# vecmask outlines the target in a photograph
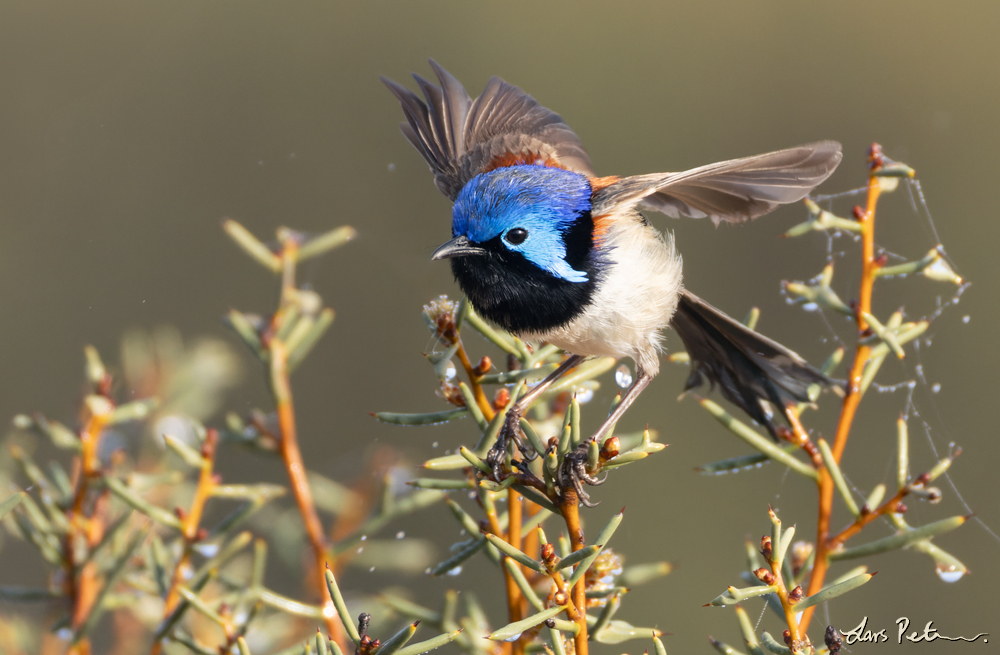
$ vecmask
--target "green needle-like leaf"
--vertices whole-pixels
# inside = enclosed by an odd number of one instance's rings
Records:
[[[959,527],[968,520],[968,516],[957,516],[932,523],[921,527],[912,529],[859,546],[831,553],[829,557],[831,561],[850,559],[867,556],[902,548],[909,546],[919,541],[943,534]]]
[[[261,264],[273,272],[278,273],[282,271],[282,263],[280,258],[243,226],[233,219],[226,219],[223,223],[223,228],[227,233],[244,251]]]
[[[598,555],[603,547],[603,544],[598,544],[585,547],[570,554],[568,557],[561,559],[555,568],[560,571],[568,567],[576,565],[585,559],[594,558]]]
[[[792,653],[791,649],[775,640],[766,630],[762,634],[762,644],[772,653],[776,655],[789,655]]]
[[[600,544],[607,545],[623,519],[624,513],[624,508],[612,516],[608,523],[597,536],[595,541]],[[582,577],[590,567],[599,554],[600,548],[597,551],[585,557],[577,567],[568,582],[568,587],[573,587]]]
[[[376,655],[392,655],[402,648],[414,635],[420,622],[419,620],[406,626],[383,643],[376,652]]]
[[[621,575],[618,579],[618,583],[630,588],[641,585],[668,574],[672,571],[672,565],[667,562],[655,562],[651,563],[641,564],[626,567]]]
[[[537,613],[525,619],[511,623],[491,633],[487,638],[493,641],[513,641],[525,631],[540,624],[566,610],[566,606],[557,606]]]
[[[409,414],[405,413],[379,412],[372,415],[381,422],[397,425],[417,426],[434,425],[445,423],[455,419],[462,418],[469,414],[469,410],[464,407],[437,412]]]
[[[26,495],[25,490],[12,495],[0,502],[0,518],[2,518],[20,504]]]
[[[431,568],[430,575],[435,576],[443,575],[452,571],[478,552],[484,548],[488,543],[485,537],[481,537],[474,540],[468,545],[462,548],[451,557]]]
[[[837,597],[861,586],[869,581],[876,573],[866,573],[849,578],[842,582],[828,586],[815,594],[801,600],[793,606],[796,612],[801,611]]]
[[[325,572],[325,578],[329,594],[332,600],[344,627],[348,635],[357,647],[360,643],[361,639],[356,626],[352,617],[348,611],[342,595],[332,570],[328,568]]]
[[[508,571],[523,594],[528,601],[536,610],[541,611],[545,609],[544,604],[529,583],[520,569],[515,563],[513,559],[505,559],[504,563]]]
[[[442,634],[431,639],[406,646],[400,650],[396,651],[396,655],[420,655],[436,649],[450,642],[460,635],[464,630],[460,629],[449,633]]]
[[[708,399],[700,399],[699,403],[711,414],[734,434],[770,458],[811,479],[818,479],[818,474],[814,469],[797,459],[751,428],[730,415],[718,404]]]
[[[647,627],[639,627],[633,626],[625,621],[613,619],[609,623],[604,629],[594,635],[594,640],[600,643],[607,644],[618,644],[629,640],[650,638],[650,636],[657,637],[662,635],[662,631]],[[596,624],[597,618],[588,615],[588,624]]]
[[[535,560],[497,536],[489,533],[483,533],[487,540],[506,555],[521,564],[539,573],[544,573],[545,570],[541,563]]]
[[[317,256],[343,245],[357,236],[357,232],[352,226],[342,226],[310,239],[303,244],[298,251],[297,258],[300,262]]]
[[[774,585],[766,586],[761,586],[752,587],[740,589],[730,586],[727,591],[721,594],[704,606],[717,606],[722,607],[736,604],[750,598],[777,592],[778,587]]]

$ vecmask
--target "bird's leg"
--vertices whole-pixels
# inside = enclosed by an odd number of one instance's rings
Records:
[[[589,440],[582,442],[577,448],[566,455],[557,477],[560,487],[564,489],[571,485],[576,489],[579,502],[588,507],[594,507],[598,503],[591,503],[588,495],[583,488],[583,482],[594,487],[604,483],[607,477],[599,479],[588,474],[586,468],[588,445],[590,441],[600,441],[601,437],[616,423],[654,377],[646,373],[640,367],[637,371],[637,379],[626,391],[619,404]]]
[[[579,355],[569,355],[558,368],[537,384],[511,407],[507,411],[504,423],[498,435],[496,443],[492,446],[486,457],[486,463],[492,468],[494,477],[499,482],[502,478],[502,469],[507,450],[508,439],[516,439],[520,432],[520,420],[527,409],[556,381],[564,375],[571,369],[579,365],[587,357]]]
[[[637,378],[633,383],[626,391],[617,407],[615,409],[592,436],[590,440],[597,440],[599,445],[602,436],[622,417],[625,412],[651,381],[653,377],[637,367]]]

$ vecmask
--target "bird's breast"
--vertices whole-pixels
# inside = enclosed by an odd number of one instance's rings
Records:
[[[676,309],[682,287],[682,263],[670,235],[663,235],[643,220],[639,214],[610,217],[602,241],[607,263],[600,282],[586,308],[570,321],[551,330],[538,332],[535,337],[549,342],[575,354],[598,356],[631,357],[648,373],[655,374],[658,369],[662,333]]]

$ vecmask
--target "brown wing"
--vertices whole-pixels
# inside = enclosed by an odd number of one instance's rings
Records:
[[[414,77],[424,96],[423,100],[410,90],[386,78],[380,78],[400,102],[406,121],[400,125],[403,134],[431,166],[438,188],[453,201],[463,186],[479,173],[504,165],[539,162],[563,167],[590,177],[594,176],[589,158],[578,138],[559,115],[545,108],[523,91],[497,77],[491,78],[482,94],[473,101],[457,79],[431,60],[430,64],[440,83],[440,87],[414,74]]]
[[[607,187],[595,196],[595,215],[609,212],[623,204],[631,204],[661,212],[673,217],[710,218],[716,224],[723,221],[736,223],[744,222],[770,212],[779,205],[801,200],[833,173],[842,158],[841,145],[833,141],[824,141],[751,157],[720,162],[678,173],[664,173],[627,177]]]
[[[690,292],[683,290],[677,310],[671,320],[671,325],[681,338],[691,359],[691,374],[686,385],[686,390],[698,386],[707,379],[713,386],[718,385],[723,396],[738,406],[776,437],[776,428],[772,416],[762,401],[769,402],[781,413],[788,403],[809,401],[809,387],[814,384],[826,387],[835,384],[793,351],[745,326]]]

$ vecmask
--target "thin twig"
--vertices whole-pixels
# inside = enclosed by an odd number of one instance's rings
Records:
[[[68,594],[71,600],[71,624],[74,631],[80,628],[93,610],[99,587],[97,562],[89,561],[79,568],[75,558],[77,540],[85,541],[89,553],[103,538],[104,526],[98,506],[105,492],[94,503],[88,516],[86,503],[91,481],[102,475],[98,449],[101,434],[114,408],[109,399],[105,407],[97,403],[89,404],[90,415],[86,425],[80,432],[81,452],[78,460],[76,486],[70,520],[70,530],[66,538],[65,554]],[[90,639],[83,638],[71,646],[67,655],[90,655]]]
[[[579,517],[579,499],[576,491],[572,486],[564,491],[560,506],[568,531],[573,553],[585,547],[584,536]],[[581,576],[572,590],[572,604],[575,608],[577,615],[576,620],[579,630],[574,638],[575,651],[576,655],[588,655],[588,637],[586,617],[586,605],[585,576]]]
[[[330,635],[339,643],[343,640],[341,627],[326,590],[325,569],[329,555],[326,537],[315,506],[297,439],[296,420],[287,364],[287,354],[283,344],[274,338],[269,345],[271,361],[271,389],[276,405],[281,436],[280,451],[314,556],[315,571],[314,576],[316,587],[323,601],[325,625]]]
[[[865,209],[855,208],[855,215],[861,227],[862,245],[862,271],[858,305],[855,311],[858,328],[858,343],[849,377],[832,451],[835,460],[839,462],[844,451],[861,397],[861,380],[864,369],[870,358],[871,348],[860,341],[869,328],[864,316],[871,313],[872,290],[880,263],[875,259],[874,242],[874,232],[877,203],[881,192],[881,182],[876,174],[880,159],[880,147],[874,143],[869,152],[870,171]],[[828,555],[838,543],[830,539],[830,520],[832,513],[834,493],[834,484],[831,476],[825,467],[820,469],[819,488],[819,507],[817,524],[816,553],[806,595],[813,595],[822,589],[829,566]],[[805,609],[799,625],[802,631],[806,631],[816,608]]]
[[[173,614],[182,599],[180,589],[190,573],[191,561],[194,546],[203,536],[199,534],[201,518],[204,512],[204,508],[216,484],[214,465],[219,436],[217,430],[211,429],[206,432],[206,437],[201,449],[202,463],[194,497],[189,508],[182,518],[181,532],[184,543],[182,553],[175,567],[164,605],[163,617],[164,621]],[[162,652],[163,640],[158,638],[151,646],[151,655],[158,655]]]

